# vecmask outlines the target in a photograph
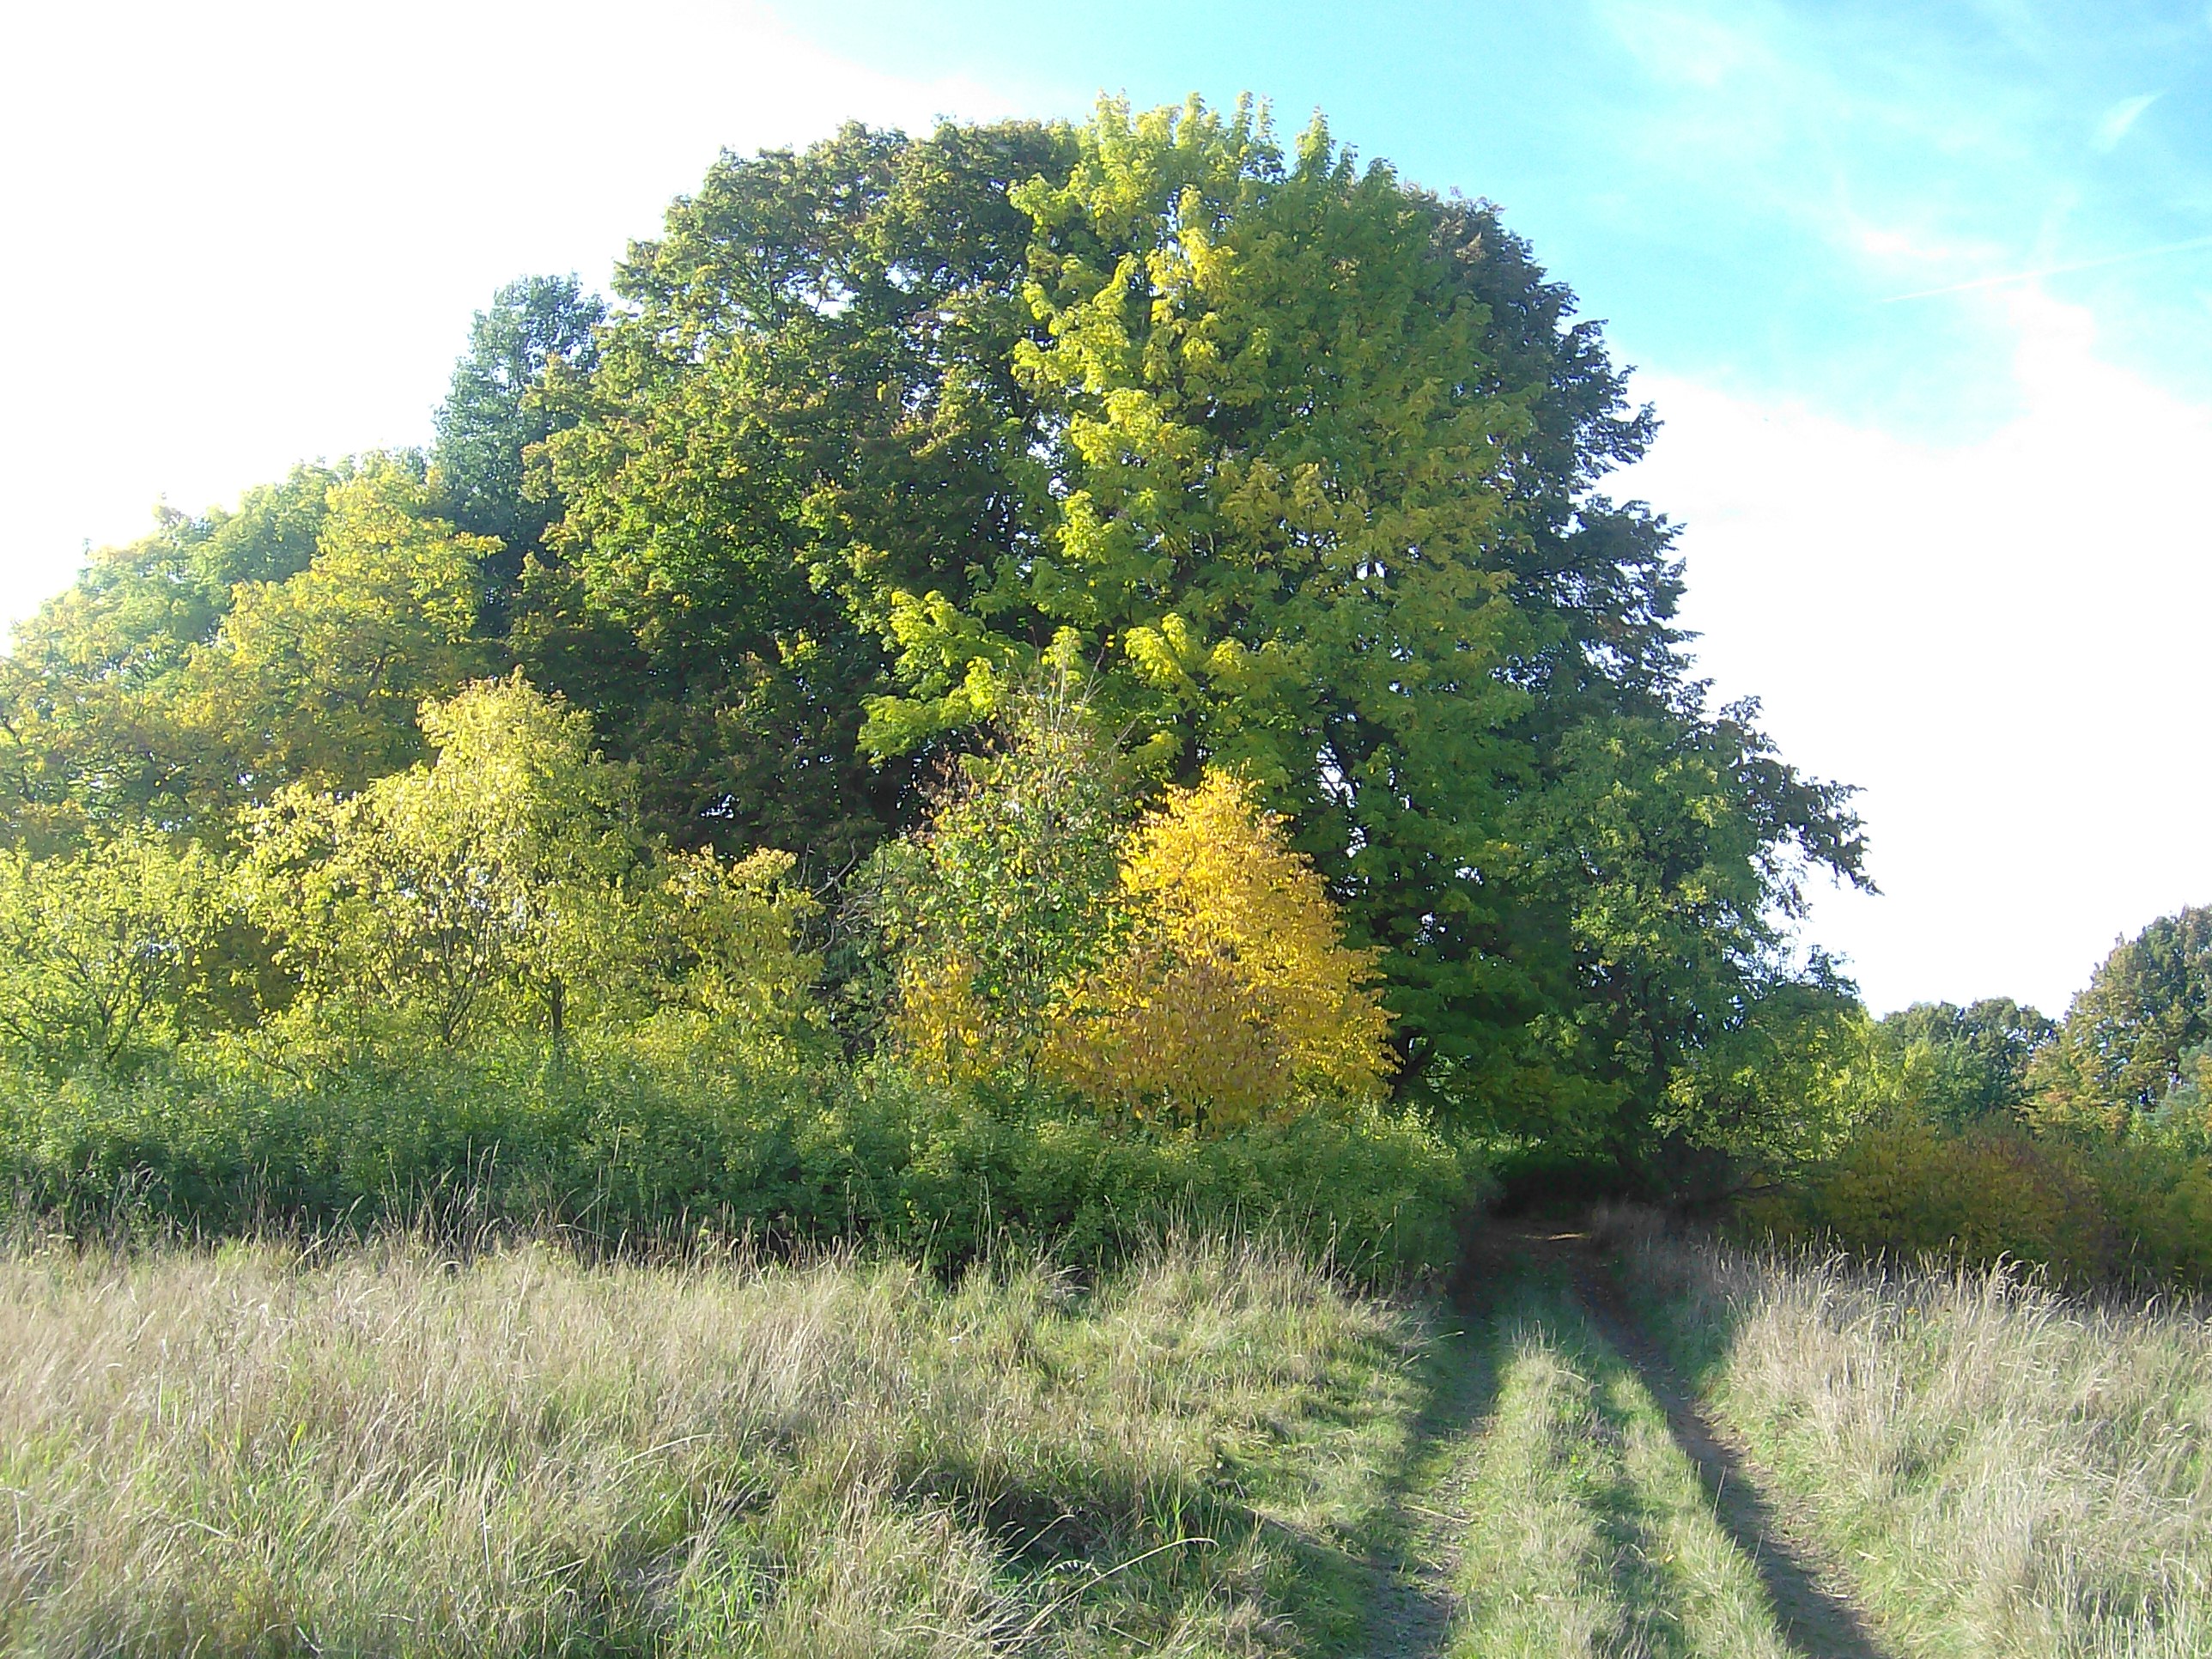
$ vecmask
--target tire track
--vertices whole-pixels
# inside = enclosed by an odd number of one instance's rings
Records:
[[[1412,1454],[1388,1505],[1378,1547],[1367,1563],[1376,1579],[1361,1659],[1426,1659],[1446,1653],[1461,1599],[1456,1579],[1466,1527],[1461,1495],[1475,1474],[1475,1450],[1494,1395],[1496,1378],[1490,1358],[1466,1329],[1441,1334],[1436,1392],[1415,1428]]]
[[[1529,1233],[1519,1236],[1528,1255],[1561,1266],[1594,1326],[1631,1367],[1664,1413],[1673,1438],[1696,1470],[1711,1500],[1716,1518],[1758,1574],[1786,1639],[1807,1659],[1886,1659],[1836,1571],[1822,1562],[1774,1494],[1777,1485],[1753,1463],[1741,1443],[1703,1412],[1606,1269],[1593,1237],[1583,1232]]]

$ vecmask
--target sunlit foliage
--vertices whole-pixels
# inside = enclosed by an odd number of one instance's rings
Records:
[[[620,773],[590,750],[586,719],[514,680],[483,683],[422,709],[422,732],[437,757],[343,795],[291,786],[255,817],[246,878],[252,914],[274,936],[301,988],[304,1007],[323,1022],[391,1015],[450,1046],[477,1020],[514,1012],[557,1038],[568,1027],[574,1003],[611,994],[627,963],[626,917],[641,860]]]
[[[1094,1099],[1121,1103],[1139,1116],[1155,1112],[1221,1127],[1293,1106],[1317,1092],[1353,1097],[1377,1095],[1394,1059],[1387,1045],[1389,1021],[1374,983],[1375,952],[1345,946],[1340,916],[1310,861],[1287,846],[1283,819],[1257,809],[1250,785],[1218,770],[1191,789],[1179,789],[1136,827],[1121,852],[1115,902],[1123,912],[1111,959],[1066,987],[1040,1061],[1044,1073]]]
[[[517,629],[543,628],[549,678],[605,712],[645,770],[650,820],[721,845],[791,844],[830,871],[927,810],[910,781],[974,747],[1010,695],[1054,659],[1080,662],[1097,714],[1144,772],[1190,787],[1213,765],[1246,777],[1322,877],[1392,988],[1399,1091],[1484,1132],[1569,1139],[1601,1156],[1634,1156],[1655,1139],[1671,1076],[1796,971],[1780,944],[1807,870],[1856,873],[1862,850],[1844,795],[1780,762],[1747,708],[1709,710],[1672,620],[1680,584],[1664,525],[1597,493],[1604,473],[1642,452],[1651,429],[1591,327],[1487,208],[1437,198],[1351,156],[1320,123],[1285,145],[1256,108],[1138,110],[1111,101],[1079,128],[948,127],[915,141],[853,129],[808,151],[726,158],[626,264],[591,375],[553,379],[571,422],[545,447],[568,511]],[[930,969],[948,1030],[967,1029],[957,984]]]
[[[796,860],[789,852],[766,849],[732,861],[706,849],[670,854],[658,862],[656,886],[646,896],[644,915],[654,977],[650,988],[656,1004],[688,1017],[685,1028],[734,1032],[753,1040],[818,1027],[823,1021],[815,993],[822,970],[821,957],[799,943],[821,906],[792,880]]]
[[[1006,1068],[1026,1073],[1063,1014],[1067,989],[1112,952],[1124,920],[1115,902],[1115,852],[1127,825],[1127,782],[1112,747],[1064,668],[1008,704],[1001,741],[940,790],[929,820],[914,836],[884,849],[875,862],[872,918],[896,963],[896,1039],[904,1052],[932,1071],[957,1076]]]
[[[878,860],[875,916],[897,962],[893,1035],[905,1054],[933,1073],[958,1077],[1006,1073],[1043,1079],[1126,1116],[1226,1127],[1325,1097],[1374,1097],[1394,1061],[1371,951],[1346,947],[1339,911],[1310,860],[1288,845],[1285,820],[1260,808],[1250,784],[1218,770],[1139,816],[1128,771],[1062,672],[1009,701],[1004,739],[941,797],[927,824]]]
[[[2154,1112],[2185,1076],[2184,1057],[2212,1040],[2212,908],[2197,908],[2155,920],[2134,939],[2118,943],[2071,1005],[2053,1040],[2037,1054],[2027,1075],[2033,1116],[2049,1125],[2124,1129]]]
[[[1812,1054],[1849,988],[1789,946],[1808,872],[1859,878],[1862,847],[1845,792],[1784,763],[1746,706],[1711,708],[1674,617],[1681,584],[1665,522],[1601,490],[1652,433],[1595,329],[1486,206],[1439,198],[1345,149],[1319,119],[1286,143],[1260,106],[1138,108],[1109,100],[1084,124],[944,125],[921,138],[851,126],[807,150],[725,157],[620,264],[611,304],[557,276],[509,284],[475,320],[431,449],[322,465],[95,558],[0,662],[0,844],[64,860],[127,831],[239,864],[204,1019],[175,1022],[178,1044],[242,1027],[259,1062],[293,1063],[292,1043],[435,1050],[615,1030],[803,1030],[856,1059],[886,1045],[938,1077],[1012,1074],[1087,1097],[1120,1120],[1218,1126],[1386,1091],[1453,1131],[1672,1181],[1692,1158],[1802,1155],[1777,1054]]]
[[[35,860],[19,848],[0,848],[0,1044],[47,1067],[64,1069],[79,1061],[112,1072],[147,1048],[173,1041],[190,1019],[193,1003],[207,995],[225,908],[223,872],[197,843],[176,849],[160,834],[131,830],[70,854]]]
[[[179,720],[199,755],[221,763],[222,779],[255,798],[285,782],[353,788],[410,762],[418,751],[415,711],[424,698],[448,694],[483,660],[472,639],[477,610],[477,562],[490,547],[432,515],[428,488],[409,469],[386,463],[331,489],[313,559],[285,580],[242,584],[214,638],[186,659],[179,689]]]

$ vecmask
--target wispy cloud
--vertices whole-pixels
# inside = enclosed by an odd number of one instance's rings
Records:
[[[2140,118],[2164,94],[2161,91],[2139,94],[2122,100],[2110,106],[2098,120],[2092,140],[2094,149],[2100,153],[2111,153]]]
[[[1886,297],[1876,303],[1887,305],[2035,282],[2049,277],[2105,268],[2212,246],[2212,234],[2150,247],[2102,257],[2044,266],[2037,269],[1988,276]]]

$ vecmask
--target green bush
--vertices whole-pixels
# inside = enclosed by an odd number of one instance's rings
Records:
[[[2046,1269],[2060,1282],[2212,1285],[2212,1170],[2188,1149],[2145,1135],[2119,1138],[2038,1136],[2013,1122],[1989,1119],[1957,1130],[1905,1117],[1864,1127],[1843,1151],[1792,1189],[1743,1205],[1737,1218],[1747,1229],[1790,1240],[1821,1242],[1858,1252],[1951,1258],[1981,1267],[2003,1258]]]
[[[2192,1147],[2139,1134],[2125,1138],[2084,1142],[2069,1151],[2094,1186],[2106,1225],[2109,1253],[2106,1274],[2143,1285],[2174,1284],[2196,1288],[2212,1287],[2212,1166]]]
[[[1038,1244],[1074,1261],[1104,1261],[1177,1220],[1231,1224],[1284,1233],[1370,1281],[1441,1272],[1455,1257],[1458,1222],[1482,1189],[1478,1164],[1418,1119],[1374,1108],[1326,1109],[1214,1137],[1105,1123],[1043,1096],[985,1094],[929,1086],[892,1067],[777,1073],[690,1050],[678,1066],[635,1044],[558,1054],[523,1046],[405,1065],[363,1061],[303,1081],[242,1067],[175,1066],[125,1081],[88,1073],[58,1083],[23,1073],[0,1081],[0,1201],[18,1220],[76,1229],[356,1232],[392,1226],[561,1228],[604,1243],[747,1233],[770,1247],[860,1239],[954,1264],[1009,1241]]]

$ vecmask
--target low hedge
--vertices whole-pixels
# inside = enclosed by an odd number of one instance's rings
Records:
[[[2008,1120],[1991,1120],[1954,1129],[1911,1119],[1879,1123],[1862,1130],[1842,1152],[1791,1190],[1744,1205],[1739,1219],[1749,1231],[1796,1242],[1823,1242],[1862,1253],[1948,1258],[1981,1267],[2005,1259],[2045,1268],[2061,1282],[2080,1285],[2115,1282],[2212,1289],[2212,1168],[2197,1152],[2145,1135],[2106,1139],[2036,1135]]]
[[[605,1242],[746,1234],[771,1247],[860,1239],[951,1263],[1008,1242],[1045,1247],[1069,1261],[1103,1261],[1171,1222],[1237,1224],[1285,1232],[1370,1282],[1443,1272],[1455,1257],[1461,1221],[1486,1189],[1478,1159],[1417,1118],[1370,1107],[1326,1106],[1219,1136],[1112,1123],[1042,1094],[937,1090],[890,1066],[776,1071],[702,1062],[673,1066],[616,1049],[553,1057],[521,1052],[449,1057],[429,1062],[355,1061],[302,1079],[245,1067],[172,1066],[125,1083],[90,1076],[0,1078],[0,1205],[21,1221],[79,1230],[355,1232],[397,1226],[559,1228]]]

